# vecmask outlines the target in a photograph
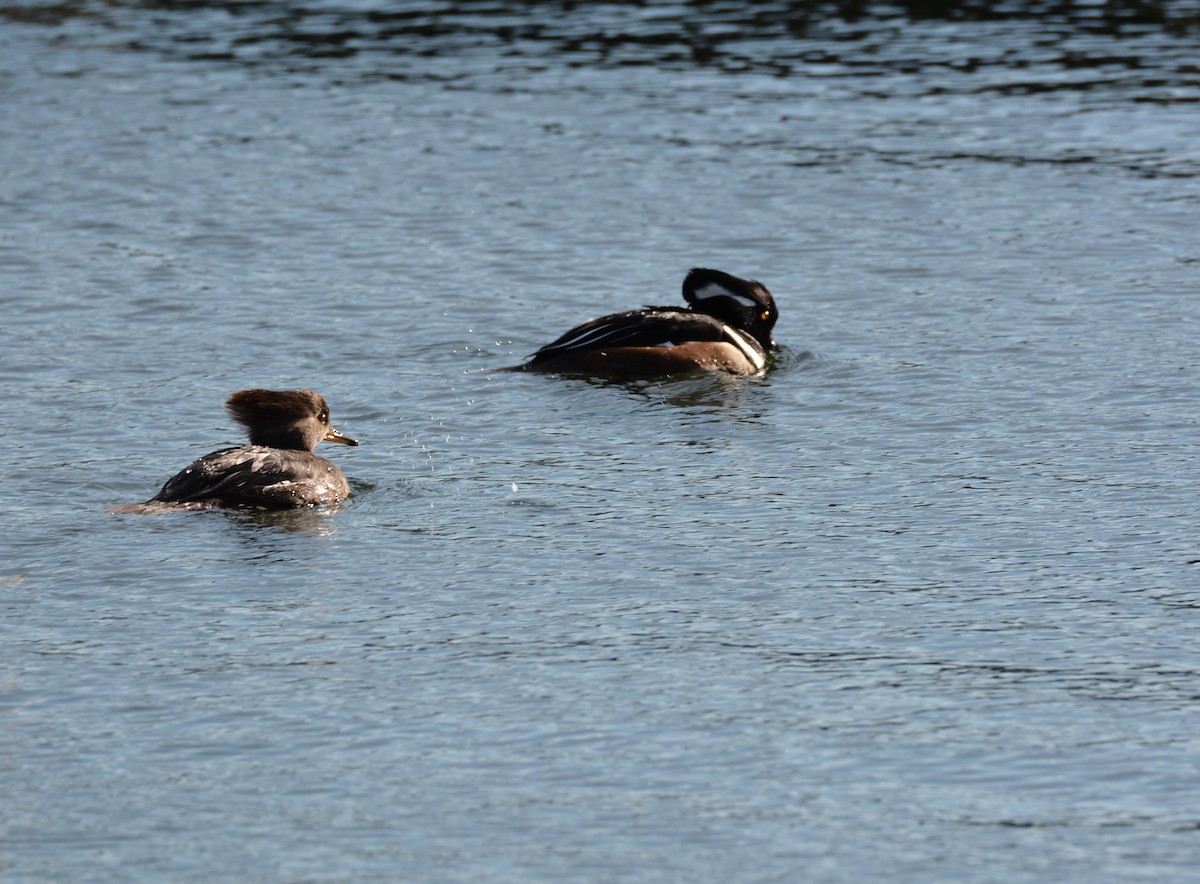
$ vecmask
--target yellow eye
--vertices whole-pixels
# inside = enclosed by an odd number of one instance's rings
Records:
[[[760,315],[760,319],[764,321],[768,320],[770,316],[770,312],[764,309]]]

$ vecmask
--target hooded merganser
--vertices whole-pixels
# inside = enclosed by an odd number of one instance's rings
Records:
[[[682,287],[687,308],[656,306],[599,317],[577,326],[538,350],[526,363],[509,369],[515,371],[574,372],[630,376],[650,376],[702,371],[722,371],[740,375],[756,374],[764,369],[769,353],[778,347],[771,334],[779,315],[772,295],[764,285],[717,270],[696,268],[688,273]]]
[[[280,509],[341,502],[349,495],[350,488],[343,473],[334,463],[312,453],[318,443],[324,440],[354,446],[360,443],[331,427],[328,404],[321,395],[311,390],[276,391],[253,389],[232,393],[225,405],[231,416],[247,428],[251,444],[209,453],[167,481],[153,500],[112,509],[117,513],[161,512],[174,509],[248,508]]]

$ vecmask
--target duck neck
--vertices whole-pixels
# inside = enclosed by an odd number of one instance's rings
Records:
[[[310,445],[303,430],[298,426],[291,426],[264,428],[252,428],[249,434],[251,444],[273,448],[306,451],[311,451],[314,446]]]

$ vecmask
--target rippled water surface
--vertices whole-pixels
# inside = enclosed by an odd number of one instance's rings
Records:
[[[7,880],[300,881],[1197,881],[1200,864],[1200,427],[1200,6],[1190,3],[831,4],[759,3],[93,3],[0,4],[0,366],[7,402],[4,527],[0,540],[0,876]],[[765,378],[700,377],[631,384],[495,373],[590,315],[679,299],[680,280],[695,265],[762,279],[779,301],[781,355]],[[349,475],[355,495],[337,511],[117,516],[104,507],[145,499],[193,457],[240,440],[221,403],[234,389],[316,387],[361,448],[323,448]]]

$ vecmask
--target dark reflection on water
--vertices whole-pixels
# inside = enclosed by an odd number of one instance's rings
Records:
[[[271,511],[234,511],[229,514],[233,522],[249,529],[260,529],[270,532],[280,531],[313,537],[334,535],[336,531],[336,521],[332,516],[348,504],[311,508],[302,508],[293,510]]]
[[[1193,42],[1200,31],[1200,3],[1112,0],[1102,3],[1064,2],[950,2],[946,0],[912,0],[900,3],[801,3],[679,2],[670,4],[549,2],[364,4],[357,9],[329,0],[302,3],[246,2],[37,3],[0,6],[0,16],[18,22],[55,26],[82,16],[137,33],[125,43],[129,49],[158,51],[187,59],[253,64],[386,57],[407,59],[408,64],[381,73],[404,78],[454,78],[436,65],[420,65],[421,60],[493,51],[503,57],[505,68],[520,63],[535,66],[549,54],[571,66],[622,65],[688,68],[698,65],[734,73],[752,71],[784,76],[800,73],[823,76],[888,72],[911,73],[937,67],[967,73],[989,68],[1014,69],[1048,65],[1062,70],[1103,69],[1109,72],[1153,68],[1158,85],[1200,82],[1200,67],[1182,57],[1176,63],[1145,46],[1114,51],[1112,42],[1077,44],[1078,38],[1101,37],[1134,40],[1153,34]],[[946,52],[925,41],[913,47],[903,34],[914,23],[970,23],[984,29],[1015,22],[1036,30],[1036,41],[1012,41],[993,31],[967,51]],[[1089,87],[1078,82],[1003,85],[1013,91]],[[835,71],[813,71],[820,66],[834,66]]]
[[[1183,32],[1200,26],[1200,4],[1189,2],[1154,2],[1150,0],[1106,0],[1102,2],[1048,2],[1044,0],[1012,0],[1000,3],[985,0],[904,0],[890,3],[837,0],[833,2],[771,2],[751,4],[717,0],[680,0],[670,4],[631,0],[611,0],[603,5],[607,16],[624,10],[642,24],[635,34],[642,43],[673,42],[666,29],[653,26],[681,19],[683,30],[694,33],[696,20],[718,21],[775,36],[783,32],[801,36],[829,21],[852,23],[902,16],[916,20],[990,21],[1038,18],[1075,26],[1094,32],[1118,34],[1129,27],[1152,26]],[[82,2],[35,2],[0,6],[0,14],[17,21],[55,24],[73,16],[97,17],[123,8],[185,14],[217,9],[231,16],[265,16],[282,28],[325,19],[328,23],[357,24],[358,29],[326,30],[327,43],[344,43],[364,33],[443,35],[463,30],[494,34],[505,39],[536,38],[554,29],[533,22],[520,32],[485,21],[536,12],[542,15],[587,14],[589,5],[571,0],[530,0],[362,4],[364,8],[350,9],[335,0],[302,4],[272,0],[192,0],[125,2],[86,0]]]
[[[177,506],[157,506],[149,505],[140,509],[137,504],[127,507],[116,507],[105,510],[113,514],[188,519],[224,519],[231,525],[246,529],[246,537],[255,536],[257,532],[275,533],[282,532],[312,537],[331,536],[336,533],[336,524],[332,516],[350,504],[334,504],[317,507],[266,511],[250,509],[188,509]]]
[[[546,383],[560,383],[559,377],[579,386],[622,391],[637,399],[650,403],[660,403],[688,409],[697,409],[702,413],[733,412],[743,404],[748,387],[752,389],[761,379],[736,378],[715,373],[711,375],[640,379],[608,378],[602,376],[568,375],[557,376]]]

